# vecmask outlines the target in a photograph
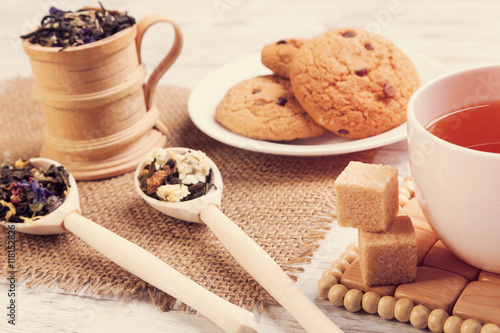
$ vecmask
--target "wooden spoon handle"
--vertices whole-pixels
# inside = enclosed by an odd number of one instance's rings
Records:
[[[337,333],[342,332],[324,313],[319,310],[305,294],[303,294],[293,281],[269,255],[254,241],[226,216],[214,205],[208,205],[200,211],[200,217],[207,225],[243,268],[259,282],[305,329],[309,332],[317,333],[322,332]]]
[[[103,255],[131,273],[152,285],[160,289],[198,311],[212,321],[226,332],[256,332],[256,320],[253,314],[223,299],[197,284],[171,267],[161,260],[142,248],[76,213],[70,213],[64,220],[64,227],[80,238]]]
[[[178,57],[182,48],[183,43],[183,39],[181,31],[178,25],[167,17],[160,14],[152,14],[141,20],[137,25],[137,31],[136,42],[139,59],[139,63],[142,63],[141,58],[141,48],[142,40],[146,31],[153,25],[160,22],[165,22],[171,24],[174,29],[175,38],[172,47],[168,53],[154,70],[150,76],[144,88],[147,109],[149,110],[153,103],[153,97],[155,88],[158,82],[166,71],[168,70]]]

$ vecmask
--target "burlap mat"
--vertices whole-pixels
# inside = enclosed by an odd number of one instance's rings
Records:
[[[308,261],[329,228],[334,205],[333,188],[335,179],[351,159],[370,163],[374,151],[327,157],[285,157],[251,152],[230,147],[213,140],[198,130],[189,119],[186,104],[189,93],[187,89],[171,86],[157,87],[155,102],[171,132],[167,146],[179,146],[202,150],[219,166],[225,185],[222,204],[223,211],[273,257],[280,266],[292,276],[300,270],[296,265]],[[151,252],[179,271],[216,294],[236,304],[251,309],[273,299],[228,253],[205,225],[180,221],[161,214],[142,201],[133,188],[133,174],[129,173],[109,180],[78,182],[83,215]],[[42,284],[56,285],[67,291],[82,291],[100,294],[118,294],[137,295],[147,291],[161,308],[169,309],[175,300],[145,283],[102,256],[72,234],[48,236],[36,236],[17,233],[17,279],[30,286]],[[43,120],[40,109],[32,95],[32,81],[28,79],[16,79],[0,84],[0,155],[4,149],[12,151],[15,158],[38,157],[42,142]],[[5,276],[7,255],[0,255],[0,268]],[[6,230],[0,232],[0,244],[6,244]]]

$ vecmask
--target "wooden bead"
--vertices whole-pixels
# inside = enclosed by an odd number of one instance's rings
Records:
[[[333,276],[323,276],[319,281],[317,287],[318,285],[318,291],[320,296],[326,299],[328,299],[328,293],[332,286],[338,284],[337,279]]]
[[[381,296],[374,292],[369,291],[371,292],[367,292],[363,295],[362,302],[362,307],[365,312],[372,314],[377,314],[378,304],[381,298]]]
[[[350,263],[352,263],[357,257],[358,259],[358,253],[352,250],[347,250],[342,253],[342,255],[338,258],[340,259],[344,259]]]
[[[341,284],[337,284],[333,286],[329,290],[328,294],[328,298],[331,303],[336,306],[343,306],[343,299],[346,294],[348,290],[349,289],[345,286]]]
[[[399,195],[401,195],[409,199],[411,196],[410,191],[409,193],[408,189],[403,186],[402,185],[399,189]]]
[[[444,333],[460,333],[461,327],[463,321],[460,317],[456,316],[451,316],[446,319],[443,329]]]
[[[409,192],[411,198],[415,193],[414,186],[414,185],[412,181],[411,180],[407,180],[403,182],[402,186]]]
[[[410,181],[404,181],[399,188],[399,192],[398,197],[400,207],[404,207],[414,195],[414,190],[413,183],[410,179]]]
[[[353,242],[348,245],[347,250],[351,250],[357,252],[355,253],[359,253],[358,242],[356,241],[357,242]]]
[[[410,319],[410,315],[414,306],[414,304],[411,300],[407,299],[400,299],[396,301],[394,312],[394,316],[398,321],[403,322],[408,322]]]
[[[428,319],[430,312],[429,308],[423,305],[417,305],[412,309],[410,317],[410,321],[413,326],[417,328],[422,329],[427,327]]]
[[[345,294],[344,299],[344,306],[348,311],[352,312],[356,312],[360,310],[361,310],[362,306],[361,305],[362,301],[363,293],[361,290],[357,289],[351,289]]]
[[[482,326],[480,322],[474,319],[467,319],[462,323],[461,328],[461,333],[480,333],[481,328]]]
[[[447,312],[442,309],[434,309],[430,314],[428,320],[428,327],[431,331],[435,333],[439,333],[443,332],[444,328],[444,324],[449,315]]]
[[[398,203],[400,207],[403,207],[404,206],[409,202],[409,198],[401,194],[399,194],[398,199]]]
[[[500,328],[498,325],[490,323],[483,325],[483,327],[481,329],[480,333],[500,333]]]
[[[340,259],[338,259],[334,260],[332,264],[331,263],[331,267],[336,268],[337,268],[343,273],[350,265],[350,264],[347,260],[338,258]]]
[[[338,269],[338,268],[330,266],[323,271],[322,276],[323,277],[335,277],[339,282],[341,278],[343,273],[343,272]]]
[[[396,302],[395,298],[391,296],[383,296],[379,301],[377,310],[380,317],[384,319],[388,319],[389,320],[394,318],[394,310]]]

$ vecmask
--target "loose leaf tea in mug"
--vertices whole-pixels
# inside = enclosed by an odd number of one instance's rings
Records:
[[[68,193],[70,185],[67,172],[63,166],[59,166],[51,165],[48,170],[36,167],[29,161],[18,160],[12,165],[4,164],[0,171],[0,221],[32,223],[38,219],[52,212],[62,204]]]
[[[41,26],[36,30],[20,37],[23,39],[28,39],[30,43],[50,47],[60,47],[65,48],[71,46],[78,46],[94,42],[103,39],[135,24],[135,19],[125,13],[106,10],[101,4],[101,9],[87,8],[83,8],[75,12],[69,11],[63,11],[53,7],[50,8],[49,15],[46,15],[41,21]]]

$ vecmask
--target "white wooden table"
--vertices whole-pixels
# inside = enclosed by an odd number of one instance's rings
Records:
[[[426,0],[384,0],[332,1],[198,0],[179,1],[169,0],[107,0],[102,3],[109,9],[125,9],[139,20],[152,12],[166,14],[178,23],[183,31],[185,44],[180,57],[159,83],[194,88],[199,81],[218,67],[260,50],[266,44],[288,37],[311,37],[335,27],[354,27],[366,29],[386,36],[402,48],[423,54],[439,62],[451,70],[496,62],[500,57],[500,44],[498,40],[500,2],[493,0],[466,1]],[[18,310],[15,326],[8,325],[6,316],[7,296],[7,283],[3,278],[0,282],[0,332],[220,332],[219,328],[201,315],[184,312],[181,307],[166,313],[154,306],[147,295],[141,298],[113,297],[98,297],[94,295],[66,293],[56,287],[39,286],[31,289],[18,282],[16,286]],[[298,286],[335,322],[346,332],[418,332],[411,325],[384,320],[375,315],[352,314],[343,308],[337,308],[317,295],[316,284],[322,272],[356,237],[355,230],[334,227],[321,245],[312,262],[305,265],[305,272],[299,275]],[[32,75],[27,56],[23,53],[19,36],[35,27],[51,5],[67,10],[74,10],[87,5],[98,6],[97,1],[41,0],[1,0],[0,7],[0,79]],[[262,332],[305,332],[298,323],[278,305],[268,305],[263,313],[255,313]],[[150,71],[171,44],[171,29],[159,25],[146,34],[143,49],[143,59]],[[402,177],[409,173],[406,142],[402,141],[377,150],[374,163],[389,164],[398,168]],[[0,256],[5,254],[5,246],[1,244]]]

